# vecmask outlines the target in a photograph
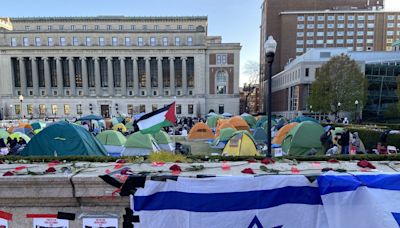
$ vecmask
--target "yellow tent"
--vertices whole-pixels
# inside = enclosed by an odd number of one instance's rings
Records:
[[[113,130],[118,131],[120,129],[122,132],[123,133],[127,132],[127,129],[124,124],[120,123],[117,124],[113,126]]]
[[[283,141],[286,136],[291,129],[295,127],[298,123],[297,122],[294,122],[287,124],[281,128],[279,130],[276,134],[272,141],[272,144],[282,144]]]
[[[236,133],[230,138],[228,142],[225,146],[223,150],[222,155],[229,156],[255,156],[259,155],[254,142],[248,134],[243,131]]]

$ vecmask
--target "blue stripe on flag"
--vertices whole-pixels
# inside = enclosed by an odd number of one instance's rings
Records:
[[[333,193],[337,192],[354,191],[359,187],[364,186],[371,188],[383,189],[388,190],[395,190],[400,191],[400,174],[380,174],[378,175],[323,175],[318,177],[318,183],[320,190],[321,195]]]
[[[241,192],[215,193],[192,193],[171,191],[165,192],[160,192],[146,196],[134,196],[134,210],[137,211],[170,210],[174,209],[195,212],[211,212],[236,211],[258,209],[264,209],[286,204],[296,204],[319,205],[323,205],[320,197],[318,188],[316,187],[303,186],[299,187],[287,186],[287,187],[265,190]]]

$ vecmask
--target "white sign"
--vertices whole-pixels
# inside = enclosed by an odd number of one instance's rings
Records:
[[[55,218],[34,218],[33,221],[33,228],[69,228],[69,221]]]
[[[83,218],[83,228],[118,228],[118,219],[116,218]]]
[[[8,221],[5,219],[0,218],[0,228],[8,228]]]
[[[283,156],[283,153],[282,148],[274,148],[273,152],[274,150],[274,157],[279,157]]]

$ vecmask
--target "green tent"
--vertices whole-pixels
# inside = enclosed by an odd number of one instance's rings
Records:
[[[218,138],[220,141],[227,141],[233,136],[236,131],[234,128],[224,128],[222,130],[221,128]]]
[[[159,151],[160,149],[157,143],[151,134],[143,134],[140,132],[136,132],[128,137],[126,142],[125,144],[125,148],[126,148],[122,155],[125,156],[133,156],[148,155],[152,152]]]
[[[267,133],[268,129],[268,125],[267,127],[268,124],[268,121],[265,121],[262,126]],[[274,119],[272,119],[271,122],[271,128],[275,126],[276,124],[277,126],[277,121]]]
[[[241,116],[242,120],[243,118],[249,126],[251,128],[255,128],[256,126],[257,121],[255,117],[251,115],[247,114],[247,115],[242,114]]]
[[[160,148],[161,150],[168,151],[174,151],[175,149],[175,144],[169,135],[164,131],[160,131],[157,133],[153,134],[153,136],[156,142]]]
[[[6,130],[0,129],[0,138],[7,139],[9,136],[9,134]]]
[[[257,143],[267,143],[268,134],[267,134],[263,128],[259,127],[254,131],[253,136],[254,138]]]
[[[29,136],[23,133],[19,132],[15,132],[11,134],[10,137],[11,139],[15,139],[20,140],[20,138],[23,138],[27,143],[32,139]]]
[[[124,135],[121,133],[117,131],[111,130],[106,130],[97,135],[96,138],[104,145],[119,146],[123,146],[126,142],[127,141]]]
[[[317,153],[323,153],[322,146],[320,140],[320,136],[325,132],[321,125],[312,121],[303,121],[297,125],[289,131],[282,143],[282,150],[290,155],[307,155],[308,152],[313,149],[317,151]]]
[[[268,119],[268,117],[266,116],[262,116],[257,120],[256,124],[256,128],[259,127],[263,127],[264,121],[265,123]]]
[[[46,123],[44,122],[34,122],[30,124],[33,130],[38,130],[42,129],[46,127]]]
[[[221,119],[225,118],[224,117],[220,115],[212,115],[214,116],[209,116],[207,119],[206,124],[211,128],[216,128],[218,120]]]
[[[24,149],[22,150],[21,155],[26,156],[61,156],[78,155],[103,156],[107,155],[106,151],[102,144],[90,133],[80,126],[63,121],[59,121],[49,126],[42,130],[38,135],[34,136]]]
[[[134,123],[133,122],[129,122],[125,124],[125,127],[129,130],[133,130],[134,129],[133,125]]]

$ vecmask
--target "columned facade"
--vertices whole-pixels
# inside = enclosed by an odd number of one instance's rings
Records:
[[[49,45],[39,45],[27,42],[26,38],[32,42],[52,36],[53,31],[41,38],[41,33],[25,31],[27,26],[34,28],[44,27],[42,23],[51,23],[55,24],[66,23],[69,27],[79,23],[86,23],[92,25],[104,26],[119,22],[110,18],[105,21],[95,17],[81,19],[67,18],[63,19],[51,18],[15,19],[14,24],[15,31],[4,31],[5,36],[0,39],[0,82],[6,82],[0,86],[8,88],[0,92],[1,118],[20,118],[22,113],[28,117],[74,117],[91,113],[104,116],[124,114],[128,115],[155,110],[175,101],[177,105],[177,115],[190,116],[204,116],[210,109],[239,114],[239,95],[237,86],[239,81],[239,59],[241,46],[237,43],[227,44],[221,43],[221,37],[206,37],[207,18],[203,17],[146,18],[142,20],[127,18],[124,25],[120,25],[119,29],[130,24],[142,24],[149,20],[166,27],[174,25],[170,32],[165,29],[158,31],[129,30],[124,37],[118,32],[98,30],[101,38],[93,37],[89,39],[92,34],[69,32],[68,37],[60,39],[66,41]],[[224,94],[209,93],[209,88],[217,84],[211,81],[210,69],[222,68],[229,71]],[[209,62],[210,56],[220,55],[233,56],[230,62]],[[18,95],[24,95],[22,107],[18,99]],[[64,36],[60,31],[54,31],[54,36]],[[147,35],[149,40],[160,40],[153,43],[147,43]],[[25,42],[14,45],[14,39]],[[182,31],[176,30],[180,26],[187,26]],[[175,43],[176,36],[180,36],[180,43]],[[113,40],[112,44],[106,41]],[[96,41],[103,40],[101,44]],[[186,38],[191,43],[186,43]]]

